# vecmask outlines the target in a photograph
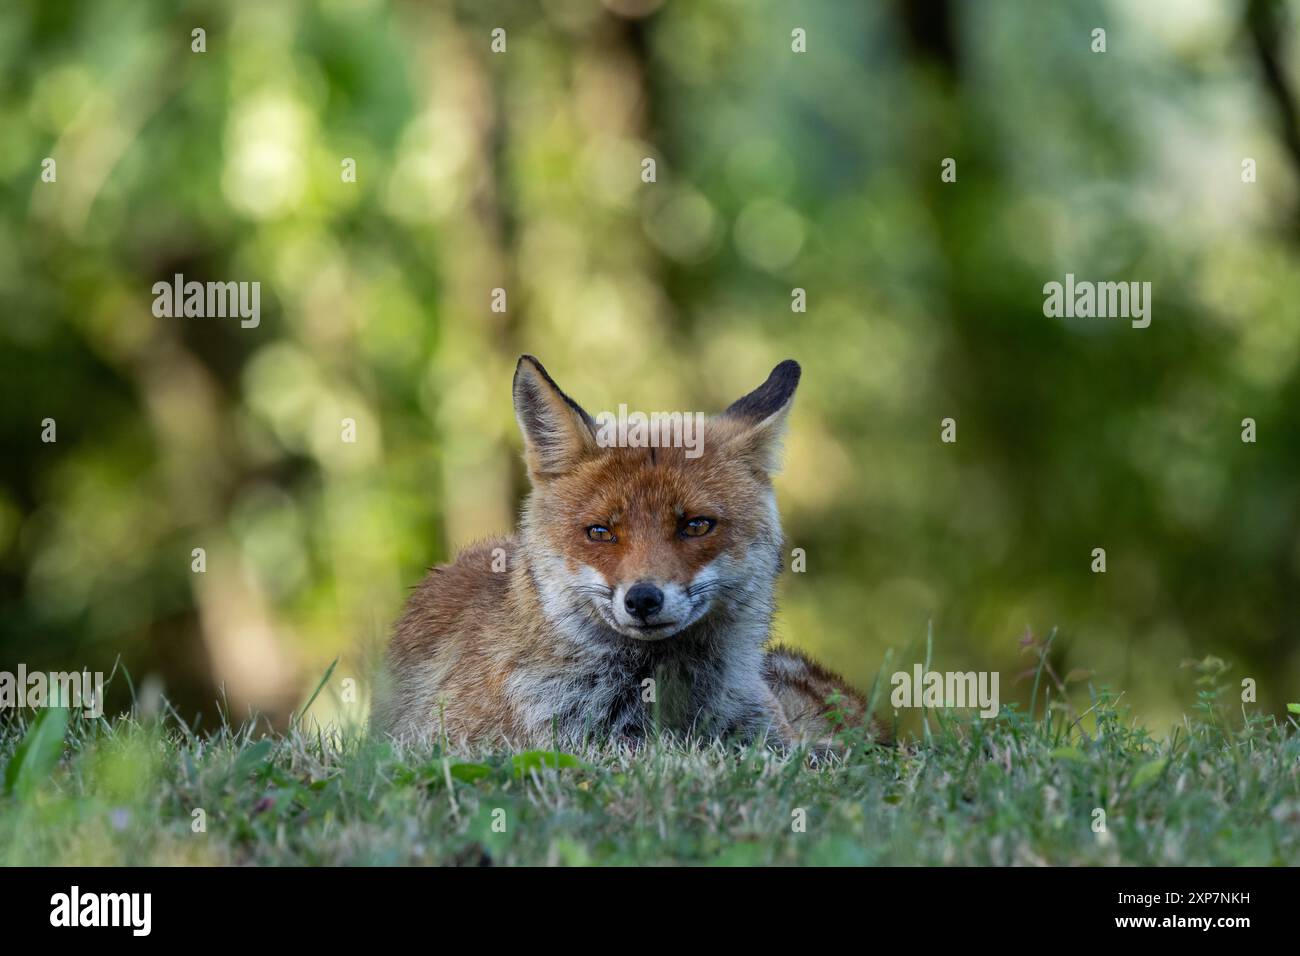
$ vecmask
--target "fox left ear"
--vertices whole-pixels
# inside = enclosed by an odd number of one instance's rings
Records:
[[[584,458],[598,450],[592,418],[559,388],[538,360],[530,355],[523,355],[518,361],[513,382],[513,400],[517,420],[524,437],[526,462],[530,476],[535,482],[563,474]]]
[[[725,430],[723,441],[729,452],[745,458],[760,473],[769,475],[779,470],[781,443],[786,421],[801,374],[801,368],[796,361],[787,359],[776,366],[761,386],[730,405],[719,417],[718,422]]]

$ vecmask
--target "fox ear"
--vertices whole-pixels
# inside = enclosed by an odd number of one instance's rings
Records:
[[[761,474],[769,475],[779,470],[781,445],[785,424],[801,374],[801,368],[796,361],[787,359],[776,366],[763,384],[728,407],[719,417],[719,423],[724,429],[723,442],[729,452],[746,460]]]
[[[525,442],[525,458],[530,475],[535,481],[557,476],[566,472],[597,449],[594,434],[594,421],[580,406],[560,390],[537,359],[530,355],[522,355],[518,362],[513,381],[513,400],[516,416]]]

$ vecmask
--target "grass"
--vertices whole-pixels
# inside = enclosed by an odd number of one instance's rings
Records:
[[[0,724],[0,764],[6,767],[0,806],[0,864],[757,864],[1294,865],[1300,862],[1300,725],[1226,705],[1221,663],[1200,664],[1201,691],[1193,713],[1170,738],[1157,740],[1127,718],[1114,693],[1089,690],[1088,709],[1078,714],[1061,697],[1034,715],[1009,706],[993,720],[932,710],[922,740],[899,747],[874,746],[845,733],[843,759],[814,770],[802,755],[657,739],[638,751],[608,746],[578,753],[406,750],[303,718],[286,734],[258,736],[250,725],[198,736],[175,719],[87,719],[54,709],[8,716]],[[1095,831],[1098,808],[1105,811],[1104,832]]]

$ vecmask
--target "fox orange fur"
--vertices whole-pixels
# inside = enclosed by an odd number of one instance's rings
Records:
[[[832,708],[855,724],[865,720],[865,701],[840,679],[791,649],[765,649],[774,610],[774,582],[782,567],[783,538],[772,485],[780,439],[801,371],[793,360],[780,363],[763,385],[705,423],[702,445],[692,457],[679,447],[602,447],[593,418],[561,391],[536,359],[523,355],[516,368],[512,392],[532,485],[516,535],[468,547],[452,564],[433,569],[413,594],[391,640],[386,659],[387,681],[376,697],[371,726],[402,740],[549,746],[555,740],[639,739],[659,728],[684,736],[762,739],[781,744],[827,739]]]

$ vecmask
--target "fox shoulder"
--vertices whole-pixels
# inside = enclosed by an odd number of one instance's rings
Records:
[[[512,538],[496,538],[481,541],[462,550],[453,563],[432,568],[410,597],[403,615],[396,626],[389,650],[390,661],[397,665],[427,656],[435,643],[464,634],[475,627],[477,622],[492,619],[504,604],[517,544]]]

